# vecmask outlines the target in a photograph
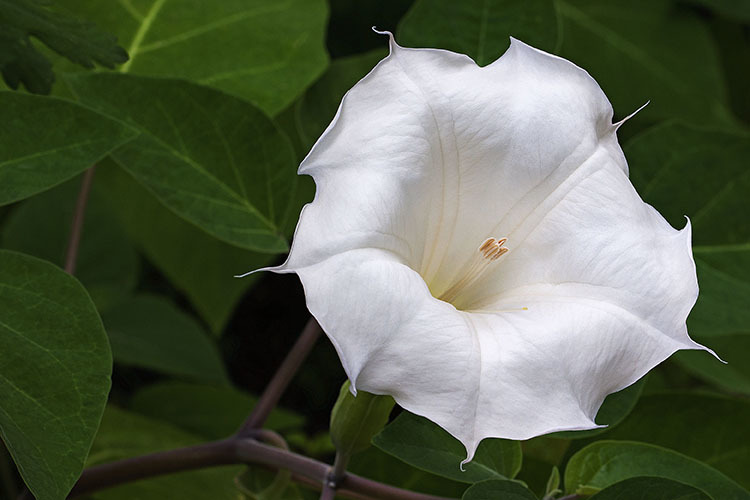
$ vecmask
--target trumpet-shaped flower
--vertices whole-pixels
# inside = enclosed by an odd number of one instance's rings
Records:
[[[617,140],[612,107],[595,80],[576,65],[515,40],[499,60],[480,68],[469,57],[444,50],[401,48],[391,39],[391,53],[345,95],[335,118],[300,166],[299,173],[313,176],[317,186],[316,199],[302,210],[288,261],[274,271],[297,273],[303,284],[309,309],[335,346],[353,388],[393,396],[401,406],[438,424],[466,445],[469,460],[483,437],[523,439],[555,431],[589,429],[605,396],[628,386],[679,349],[704,349],[687,335],[686,318],[698,294],[689,223],[680,231],[673,229],[656,210],[642,201],[628,179],[628,166]]]

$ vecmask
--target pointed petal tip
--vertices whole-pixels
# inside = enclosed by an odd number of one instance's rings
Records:
[[[372,26],[371,28],[376,34],[388,36],[389,40],[389,46],[391,54],[396,51],[394,50],[401,47],[396,43],[393,33],[387,30],[378,30],[376,26]]]
[[[240,274],[234,275],[233,278],[243,278],[259,272],[263,272],[267,271],[272,272],[279,274],[283,274],[293,272],[293,271],[287,268],[286,263],[278,266],[265,267],[253,270]]]
[[[616,131],[627,121],[629,120],[650,104],[650,100],[647,100],[644,104],[628,115],[621,120],[613,124],[613,130]]]

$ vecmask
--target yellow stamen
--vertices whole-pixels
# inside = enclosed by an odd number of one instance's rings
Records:
[[[437,298],[447,302],[451,302],[465,289],[476,281],[492,263],[508,252],[508,248],[503,246],[508,238],[494,239],[496,238],[487,238],[478,249],[478,254],[473,256],[465,271],[460,273],[459,278],[452,284]]]

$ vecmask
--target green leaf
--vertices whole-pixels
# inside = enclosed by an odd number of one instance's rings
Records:
[[[591,500],[713,500],[706,493],[698,489],[679,482],[664,478],[654,477],[634,477],[614,484],[604,489],[591,497]]]
[[[130,294],[135,287],[139,268],[138,257],[133,246],[109,206],[95,187],[90,194],[86,209],[82,236],[79,248],[75,275],[83,284],[101,313]],[[76,178],[24,201],[14,209],[5,222],[0,233],[0,239],[3,247],[32,255],[63,266],[69,238],[75,205],[81,183],[80,179]]]
[[[499,499],[506,500],[536,500],[537,498],[531,491],[520,484],[516,482],[505,480],[489,480],[475,483],[467,489],[462,497],[462,500],[495,500]]]
[[[727,367],[715,361],[706,353],[690,352],[680,353],[673,358],[693,373],[729,389],[750,393],[750,373],[746,361],[750,351],[750,313],[746,305],[750,302],[750,226],[744,222],[750,206],[747,193],[750,188],[750,172],[746,167],[750,149],[750,135],[745,133],[694,128],[676,123],[668,123],[653,128],[634,138],[625,149],[631,168],[631,176],[644,200],[655,206],[673,226],[683,227],[685,214],[691,217],[694,257],[697,265],[700,290],[698,301],[688,320],[688,328],[694,338],[712,348],[730,363]]]
[[[750,401],[705,394],[660,394],[641,398],[636,408],[622,424],[605,435],[607,439],[644,441],[674,450],[704,462],[722,472],[746,488],[750,488],[750,477],[747,473],[750,468],[750,428],[747,424],[750,420]]]
[[[381,431],[387,422],[395,402],[392,397],[372,394],[364,391],[359,391],[356,397],[350,392],[350,381],[346,380],[342,386],[337,400],[331,412],[330,425],[331,438],[338,452],[348,459],[352,455],[368,448],[374,435]]]
[[[626,116],[650,100],[650,104],[632,120],[645,122],[677,117],[701,123],[730,121],[726,106],[726,91],[714,41],[702,20],[690,9],[681,7],[670,0],[639,0],[615,2],[601,2],[597,0],[554,0],[562,22],[563,43],[559,54],[588,71],[598,82],[609,98],[619,116]]]
[[[221,331],[242,295],[257,278],[257,274],[241,279],[233,278],[236,274],[268,265],[272,257],[267,254],[255,253],[232,246],[215,239],[173,214],[128,175],[109,161],[99,167],[94,188],[106,193],[116,212],[131,237],[155,266],[160,269],[177,289],[184,293],[215,334]]]
[[[466,451],[463,445],[440,427],[426,419],[405,411],[373,438],[373,444],[382,450],[417,468],[457,481],[470,483],[490,479],[506,479],[515,477],[521,468],[522,454],[519,442],[500,439],[486,439],[480,444],[472,461],[464,465],[465,471],[460,470],[460,464],[466,457]]]
[[[750,23],[750,3],[739,0],[686,0],[691,3],[709,8],[719,14],[742,23]]]
[[[422,493],[456,498],[460,498],[467,487],[466,483],[459,482],[450,480],[413,467],[405,466],[402,461],[380,450],[376,447],[371,447],[353,456],[349,464],[348,470],[371,479]]]
[[[112,406],[108,406],[102,419],[101,426],[92,447],[86,466],[91,466],[149,453],[202,443],[204,439],[174,427],[166,423],[130,413]],[[182,500],[237,500],[238,494],[232,480],[242,468],[234,467],[212,468],[166,475],[128,483],[91,494],[92,498],[99,500],[162,500],[172,498],[178,498]]]
[[[164,382],[145,387],[136,392],[130,403],[130,409],[146,416],[165,421],[192,433],[211,439],[219,439],[235,433],[257,402],[257,398],[231,387],[221,387],[180,382]],[[264,426],[275,431],[283,431],[300,428],[304,425],[304,417],[280,408],[274,408]]]
[[[226,0],[208,3],[202,0],[149,0],[113,2],[81,2],[77,0],[60,0],[62,4],[81,15],[94,20],[117,35],[127,48],[131,60],[121,69],[134,74],[163,77],[175,77],[218,88],[251,102],[272,116],[287,106],[324,71],[327,64],[327,55],[324,44],[328,5],[324,0],[287,0],[275,2],[264,0]]]
[[[523,0],[472,0],[459,2],[448,0],[418,0],[404,17],[399,25],[397,40],[401,45],[412,47],[428,47],[443,48],[469,55],[482,67],[498,58],[508,48],[511,35],[543,50],[554,51],[558,43],[558,23],[553,0],[539,0],[531,2]]]
[[[115,362],[150,369],[162,373],[204,382],[227,383],[228,379],[222,360],[215,343],[195,320],[180,310],[167,299],[155,295],[141,294],[119,303],[104,314],[103,319],[110,341]]]
[[[50,62],[38,51],[30,40],[32,36],[72,62],[87,68],[93,68],[95,62],[110,68],[129,59],[124,49],[118,46],[114,37],[100,30],[91,23],[77,19],[61,11],[52,2],[45,0],[0,0],[0,70],[6,83],[15,90],[21,82],[30,92],[49,94],[54,78]]]
[[[585,492],[594,492],[626,479],[639,476],[650,476],[666,478],[686,484],[702,490],[715,499],[730,500],[739,500],[750,499],[750,494],[736,483],[715,469],[694,459],[670,450],[649,444],[625,441],[598,441],[577,452],[569,461],[565,471],[565,486],[567,493]]]
[[[291,216],[290,203],[294,198],[297,177],[295,156],[289,141],[265,115],[252,105],[218,91],[182,81],[147,78],[113,74],[69,76],[68,82],[78,97],[102,112],[132,125],[142,135],[112,153],[113,159],[124,168],[174,212],[217,238],[240,247],[271,253],[287,251],[288,247],[281,229]]]
[[[0,206],[28,197],[57,185],[83,171],[117,147],[134,137],[137,132],[126,126],[75,103],[48,97],[34,96],[11,92],[0,91],[0,108],[3,114],[0,126]]]
[[[77,280],[48,262],[16,252],[0,250],[0,406],[0,435],[14,459],[21,475],[38,500],[59,500],[64,499],[79,476],[99,423],[110,387],[111,355],[105,333],[95,307],[85,290]]]
[[[647,379],[648,374],[630,386],[622,390],[607,396],[596,415],[595,422],[600,425],[605,425],[608,427],[581,431],[566,431],[554,433],[550,435],[551,437],[567,439],[579,439],[597,435],[605,432],[609,429],[617,425],[632,411],[641,395]]]

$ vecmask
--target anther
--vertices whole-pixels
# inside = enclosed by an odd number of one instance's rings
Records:
[[[440,295],[439,299],[448,302],[452,302],[459,294],[462,291],[475,282],[480,277],[490,264],[509,251],[504,245],[508,238],[488,238],[478,247],[478,254],[474,255],[461,272],[455,281],[448,287],[444,293]]]

